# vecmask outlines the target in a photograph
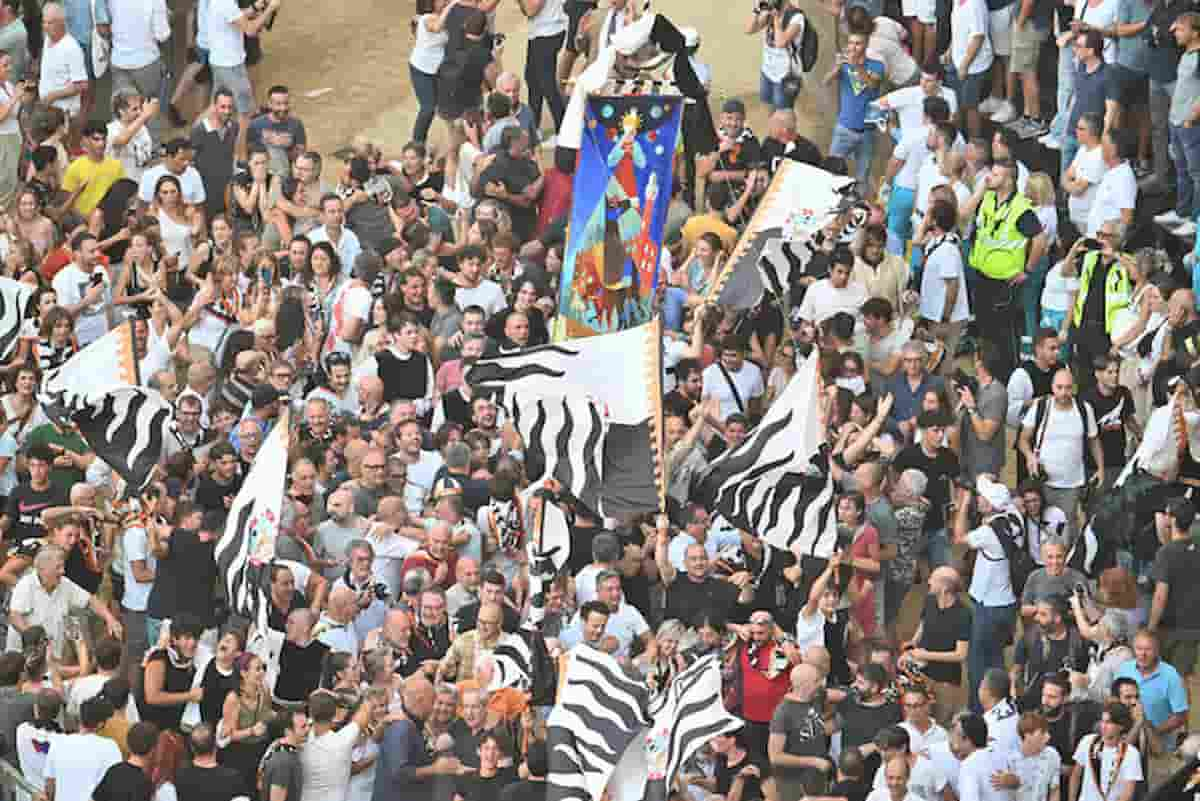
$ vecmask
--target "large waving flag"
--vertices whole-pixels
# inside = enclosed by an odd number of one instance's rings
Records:
[[[27,318],[31,300],[36,288],[29,284],[0,276],[0,361],[8,361],[13,355],[19,343],[22,328]]]
[[[693,494],[698,501],[715,508],[737,528],[749,531],[776,547],[801,554],[828,557],[836,542],[836,520],[832,480],[821,462],[822,429],[819,412],[821,394],[818,370],[819,355],[815,349],[756,428],[742,444],[721,456],[710,465]]]
[[[275,543],[278,535],[288,462],[288,413],[284,411],[263,443],[252,464],[249,472],[230,509],[223,534],[214,552],[220,578],[224,584],[231,612],[255,622],[258,632],[266,632],[269,601],[266,595],[268,584],[266,572],[275,554]]]
[[[526,476],[532,484],[546,477],[556,480],[574,497],[590,509],[598,508],[602,485],[604,442],[609,425],[595,402],[588,396],[576,394],[549,397],[513,392],[507,395],[505,406],[510,413],[509,420],[524,441]]]

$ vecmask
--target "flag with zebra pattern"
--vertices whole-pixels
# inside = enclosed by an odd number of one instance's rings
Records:
[[[662,327],[658,320],[619,332],[527,349],[476,362],[464,376],[470,386],[486,390],[502,390],[499,401],[510,417],[534,414],[532,423],[525,417],[531,432],[538,419],[536,410],[520,412],[519,398],[557,398],[560,406],[543,405],[544,419],[537,445],[525,444],[544,458],[552,458],[554,469],[562,471],[569,464],[571,483],[583,487],[585,495],[594,491],[586,484],[597,459],[592,453],[562,452],[588,442],[602,446],[597,507],[591,509],[598,514],[615,517],[663,509],[666,501],[662,462]],[[585,420],[586,435],[573,432]],[[594,440],[595,426],[602,426],[603,434]],[[573,431],[566,435],[562,427],[570,422]],[[584,411],[585,398],[595,411]]]
[[[528,564],[530,603],[528,622],[531,627],[538,628],[544,619],[546,595],[553,580],[566,565],[571,553],[570,529],[566,514],[555,499],[553,483],[549,486],[540,483],[527,488],[522,494],[522,507],[525,511],[527,536],[526,549]]]
[[[524,445],[524,465],[527,478],[533,484],[544,478],[554,479],[589,509],[598,509],[603,465],[603,447],[608,425],[597,404],[588,396],[576,394],[553,396],[542,396],[513,391],[506,396],[505,405],[511,423],[522,438]]]
[[[579,644],[567,654],[568,664],[558,700],[548,719],[547,744],[549,765],[546,801],[592,801],[600,798],[625,750],[649,723],[647,686],[628,678],[613,657],[586,644]]]
[[[30,309],[30,304],[36,287],[29,284],[0,276],[0,361],[8,362],[18,346]]]
[[[717,511],[736,528],[749,531],[773,546],[802,555],[829,557],[837,541],[834,487],[822,449],[822,428],[820,420],[821,387],[818,374],[819,354],[815,349],[744,443],[713,461],[692,493],[693,499]]]
[[[672,785],[682,766],[702,745],[716,736],[729,733],[743,727],[743,721],[728,712],[723,702],[721,665],[717,654],[710,654],[697,661],[678,674],[650,706],[652,722],[644,737],[647,772],[644,796],[645,801],[666,801]]]
[[[255,623],[258,632],[266,631],[269,603],[266,594],[269,583],[265,579],[274,555],[280,521],[288,461],[288,413],[284,410],[264,441],[251,465],[249,472],[230,508],[224,531],[215,549],[219,577],[225,588],[230,611]]]

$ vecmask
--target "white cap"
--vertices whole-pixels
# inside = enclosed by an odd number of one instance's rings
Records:
[[[1012,505],[1011,491],[1004,484],[996,482],[985,476],[980,476],[977,480],[977,489],[980,495],[987,500],[996,511],[1009,509]]]

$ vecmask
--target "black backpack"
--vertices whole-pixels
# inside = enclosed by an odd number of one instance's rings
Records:
[[[819,38],[815,28],[806,14],[802,11],[797,10],[788,19],[785,28],[794,22],[795,16],[799,16],[802,27],[801,33],[788,44],[790,67],[791,76],[800,77],[812,71],[819,53]]]
[[[994,532],[1004,552],[1004,558],[1008,561],[1010,580],[1013,593],[1019,600],[1029,575],[1038,567],[1028,550],[1027,544],[1024,540],[1024,528],[1019,522],[1006,515],[997,515],[988,524]],[[996,561],[987,556],[983,549],[978,549],[978,555],[990,561]]]
[[[1036,399],[1035,423],[1032,434],[1033,446],[1035,452],[1039,451],[1045,436],[1049,408],[1054,396],[1048,395]],[[1083,434],[1082,443],[1085,471],[1094,470],[1095,466],[1091,454],[1089,443],[1087,423],[1089,419],[1085,403],[1077,394],[1074,399],[1076,407],[1081,419]]]

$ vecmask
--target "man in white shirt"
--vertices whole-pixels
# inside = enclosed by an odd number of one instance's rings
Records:
[[[350,722],[339,729],[335,729],[335,719],[338,708],[338,697],[328,690],[317,690],[309,696],[308,711],[312,725],[311,737],[300,752],[303,782],[301,798],[305,801],[343,801],[350,796],[349,789],[353,750],[362,732],[372,722],[373,706],[370,700],[364,700],[357,708]]]
[[[183,201],[190,209],[202,208],[207,199],[202,177],[192,164],[195,153],[194,145],[186,138],[178,137],[164,143],[164,158],[160,163],[144,171],[139,184],[138,198],[143,208],[153,202],[155,190],[159,179],[166,174],[172,175],[180,181]]]
[[[82,702],[80,709],[80,733],[63,737],[54,743],[45,763],[45,797],[59,801],[89,801],[108,769],[123,760],[115,739],[101,736],[96,733],[113,714],[112,704],[104,698],[95,697]]]
[[[357,257],[363,250],[356,234],[344,226],[345,214],[343,201],[336,194],[328,193],[322,196],[320,204],[320,213],[321,225],[309,232],[307,236],[311,244],[315,245],[320,242],[328,242],[333,245],[341,264],[341,269],[344,274],[350,274]]]
[[[280,7],[282,0],[270,0],[264,10],[254,4],[245,9],[240,8],[237,0],[210,0],[207,11],[207,30],[209,42],[209,65],[212,71],[212,85],[214,90],[223,87],[232,92],[239,117],[238,141],[236,150],[244,159],[246,138],[251,115],[256,109],[254,91],[247,71],[244,36],[258,36],[267,22]]]
[[[1128,230],[1133,224],[1138,190],[1137,180],[1129,161],[1137,155],[1137,135],[1128,130],[1115,130],[1111,128],[1104,132],[1101,144],[1105,170],[1089,210],[1087,221],[1087,236],[1096,236],[1103,224],[1118,218]]]
[[[472,306],[478,306],[484,310],[486,317],[490,318],[507,306],[507,300],[502,289],[498,284],[483,276],[483,267],[485,255],[482,249],[474,246],[466,246],[460,253],[458,257],[459,276],[456,282],[455,302],[459,309],[465,310]]]
[[[43,9],[43,30],[45,34],[45,42],[42,53],[38,86],[39,99],[41,103],[54,106],[65,112],[70,119],[78,116],[82,105],[81,97],[88,85],[88,76],[82,47],[66,30],[66,18],[63,6],[56,2],[46,3]]]
[[[129,665],[139,664],[149,645],[147,638],[146,609],[154,583],[157,561],[151,552],[148,534],[144,525],[130,525],[122,534],[124,581],[125,590],[121,600],[122,616],[128,636],[126,647]],[[147,492],[158,492],[152,487]]]
[[[935,336],[944,343],[947,353],[955,354],[962,329],[969,316],[969,312],[961,243],[957,233],[957,212],[955,206],[945,201],[936,201],[930,207],[926,216],[926,237],[923,244],[925,263],[919,297],[919,317],[931,323]],[[951,358],[943,360],[943,373],[955,361]]]
[[[721,344],[719,360],[704,370],[702,377],[704,398],[716,398],[719,403],[719,420],[723,423],[730,415],[738,413],[751,418],[757,415],[765,390],[760,367],[745,360],[745,344],[735,336],[728,336]]]
[[[923,126],[924,112],[923,101],[929,97],[942,97],[947,103],[952,117],[956,113],[958,104],[955,92],[942,84],[941,64],[925,66],[922,70],[919,85],[897,89],[880,98],[877,103],[881,109],[896,112],[901,134]]]
[[[895,761],[902,763],[907,773],[907,794],[915,801],[941,801],[947,781],[931,760],[914,752],[911,747],[912,743],[907,730],[901,726],[888,726],[877,733],[874,739],[874,745],[879,751],[883,764],[889,766]],[[877,770],[873,782],[873,794],[892,789],[892,775],[882,770]]]
[[[83,232],[76,235],[71,244],[73,260],[56,274],[52,284],[58,298],[58,304],[66,310],[75,321],[75,333],[81,349],[109,331],[106,307],[111,301],[111,284],[102,266],[98,264],[98,241],[93,234]]]
[[[329,646],[331,651],[348,653],[357,658],[359,647],[359,641],[353,626],[354,620],[359,610],[357,593],[347,586],[341,585],[332,589],[329,596],[327,609],[323,611],[313,631],[314,638]]]
[[[605,637],[615,637],[618,646],[613,656],[620,660],[630,658],[632,644],[635,639],[641,641],[652,659],[656,650],[652,633],[640,612],[630,604],[623,601],[619,573],[605,569],[598,574],[596,582],[598,600],[606,605],[610,611],[604,630]],[[584,626],[578,613],[571,625],[559,636],[565,650],[583,640]]]
[[[1074,159],[1061,178],[1061,184],[1068,194],[1068,217],[1077,229],[1083,231],[1087,229],[1091,209],[1099,184],[1104,176],[1105,168],[1102,141],[1103,121],[1099,114],[1089,113],[1082,115],[1077,123],[1075,135],[1080,145]]]
[[[1043,485],[1046,503],[1062,509],[1068,516],[1067,539],[1071,541],[1077,527],[1076,512],[1083,489],[1088,479],[1086,472],[1086,450],[1090,450],[1096,471],[1093,481],[1103,487],[1105,468],[1094,411],[1089,403],[1077,400],[1074,394],[1074,381],[1070,368],[1061,368],[1055,373],[1051,387],[1052,397],[1033,404],[1023,418],[1019,447],[1026,460],[1030,475],[1035,477],[1044,471],[1045,478]]]
[[[109,0],[112,38],[111,67],[114,94],[123,89],[132,89],[145,99],[160,98],[163,73],[159,45],[171,39],[171,29],[165,0]],[[154,142],[160,142],[162,127],[160,118],[156,115],[146,122]]]
[[[908,761],[901,757],[885,761],[875,773],[875,787],[867,797],[867,801],[931,801],[910,791],[910,781],[912,769]]]
[[[848,245],[838,244],[831,255],[831,263],[829,276],[814,282],[807,290],[800,308],[800,319],[819,324],[839,312],[847,312],[861,324],[861,306],[869,298],[866,287],[849,279],[854,265],[854,257]]]
[[[966,111],[967,128],[971,137],[979,136],[982,130],[981,123],[980,105],[988,88],[986,84],[994,58],[989,35],[990,22],[988,8],[985,0],[954,0],[950,16],[951,40],[950,54],[961,84],[958,95],[959,105]]]
[[[905,719],[899,724],[909,735],[909,750],[913,753],[930,759],[932,745],[948,742],[948,732],[932,717],[933,699],[929,692],[921,685],[909,684],[902,694],[902,711]]]
[[[901,140],[895,149],[886,171],[885,182],[891,182],[887,211],[887,251],[902,257],[913,232],[912,217],[916,199],[919,171],[929,154],[929,132],[933,126],[948,121],[950,113],[949,105],[941,97],[925,97],[922,104],[923,113],[922,124],[903,131]]]
[[[1105,706],[1101,717],[1099,734],[1088,734],[1081,739],[1074,753],[1074,766],[1071,772],[1069,801],[1131,801],[1138,783],[1143,777],[1141,757],[1136,747],[1126,743],[1124,738],[1133,725],[1132,716],[1127,707],[1117,701],[1110,701]]]
[[[1014,801],[1015,791],[996,787],[993,783],[993,775],[1007,771],[1008,757],[988,747],[988,726],[981,715],[970,714],[958,719],[951,740],[961,758],[958,776],[957,794],[960,801]]]
[[[1015,756],[1020,748],[1020,737],[1018,733],[1019,714],[1010,697],[1010,677],[1003,669],[995,668],[987,670],[979,687],[979,702],[983,709],[983,717],[988,729],[988,747],[1002,755],[1009,757]]]

